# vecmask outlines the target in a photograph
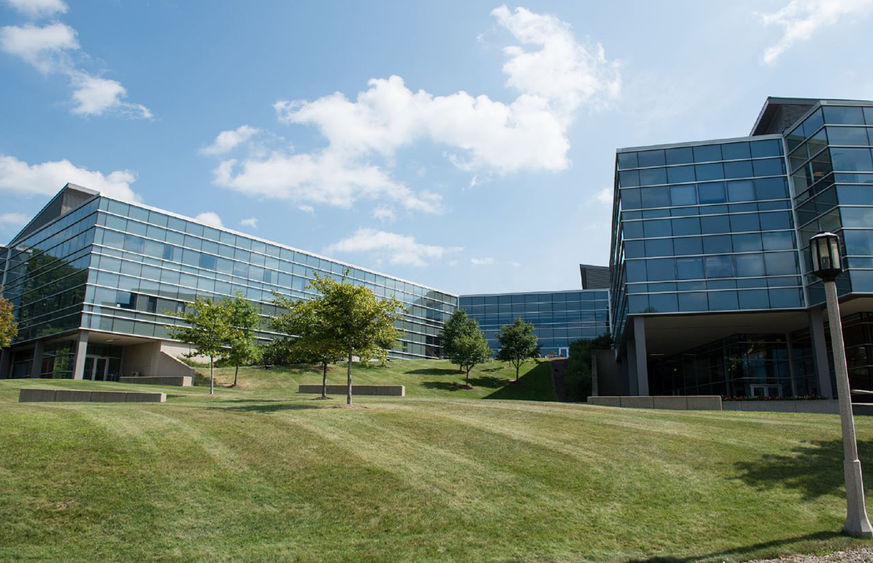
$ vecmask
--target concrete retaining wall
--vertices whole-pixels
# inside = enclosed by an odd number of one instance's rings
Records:
[[[838,400],[750,400],[748,401],[724,401],[723,406],[724,410],[751,412],[788,412],[821,413],[835,414],[839,412]]]
[[[588,404],[603,406],[675,410],[722,410],[721,396],[715,396],[592,396],[588,398]]]
[[[166,393],[130,392],[100,391],[68,390],[42,389],[21,389],[19,395],[19,402],[166,402]]]
[[[401,385],[353,385],[352,390],[353,395],[367,395],[394,396],[405,397],[405,386]],[[298,390],[299,393],[315,394],[320,394],[322,390],[322,384],[300,384]],[[346,394],[347,390],[347,385],[327,385],[327,394]]]
[[[146,384],[179,386],[193,386],[193,377],[189,376],[142,376],[136,377],[126,376],[122,376],[117,380],[122,383]]]

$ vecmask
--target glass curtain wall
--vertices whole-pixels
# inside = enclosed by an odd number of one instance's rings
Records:
[[[499,348],[497,334],[502,326],[511,324],[516,317],[532,323],[540,346],[540,355],[565,356],[570,343],[580,339],[592,339],[609,332],[609,298],[607,290],[575,290],[571,291],[460,296],[459,307],[467,312],[468,316],[477,320],[494,355]]]
[[[269,339],[268,318],[278,313],[272,302],[275,293],[295,299],[305,299],[314,296],[306,286],[316,273],[338,279],[348,270],[348,280],[369,288],[379,297],[396,296],[407,309],[398,325],[402,335],[400,343],[392,352],[394,356],[414,358],[440,357],[439,334],[445,320],[458,307],[456,296],[222,229],[218,229],[160,211],[101,197],[91,263],[91,276],[85,300],[84,328],[148,337],[169,338],[167,326],[179,321],[170,314],[180,312],[196,297],[222,299],[240,294],[259,307],[261,318],[260,337]]]

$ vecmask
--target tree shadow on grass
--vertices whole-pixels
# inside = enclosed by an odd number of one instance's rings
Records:
[[[419,369],[411,370],[405,373],[411,374],[424,375],[458,375],[463,374],[458,369],[444,368],[423,368]]]
[[[808,500],[827,495],[842,495],[844,486],[843,461],[843,448],[841,440],[807,442],[793,448],[789,454],[766,454],[755,460],[738,462],[734,466],[740,472],[739,479],[752,486],[761,489],[771,488],[776,486],[798,490]],[[863,441],[858,443],[859,458],[862,462],[873,460],[873,441]],[[872,481],[867,477],[868,488]]]
[[[553,379],[549,362],[541,362],[520,377],[518,381],[493,378],[506,384],[499,387],[496,391],[485,397],[487,399],[544,401],[556,401]]]
[[[211,407],[228,411],[249,412],[253,412],[265,414],[279,412],[298,410],[317,409],[323,407],[319,404],[293,403],[283,403],[275,402],[268,404],[236,405],[234,406],[222,406],[218,405]]]
[[[466,391],[470,389],[464,387],[465,383],[463,379],[459,381],[428,381],[422,382],[422,386],[429,389],[433,389],[445,391]],[[470,378],[470,385],[475,388],[478,387],[494,389],[498,389],[509,383],[509,380],[490,376],[478,377]]]
[[[756,557],[767,550],[804,542],[831,540],[842,535],[836,532],[817,532],[802,536],[781,539],[744,546],[733,549],[705,554],[701,554],[685,557],[659,556],[646,559],[630,560],[634,563],[688,563],[703,560],[722,560],[726,558],[736,558],[743,559],[745,555],[756,553]]]

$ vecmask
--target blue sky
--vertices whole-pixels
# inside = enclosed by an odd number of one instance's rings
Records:
[[[578,263],[608,263],[613,163],[617,147],[747,135],[767,95],[873,99],[869,33],[873,0],[766,0],[750,2],[530,2],[504,5],[494,2],[227,2],[0,0],[0,238],[7,241],[67,180],[231,228],[458,293],[579,288]]]

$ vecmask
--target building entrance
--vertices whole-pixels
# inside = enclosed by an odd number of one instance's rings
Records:
[[[108,376],[109,358],[100,356],[90,356],[86,356],[83,378],[98,381],[108,381]]]

